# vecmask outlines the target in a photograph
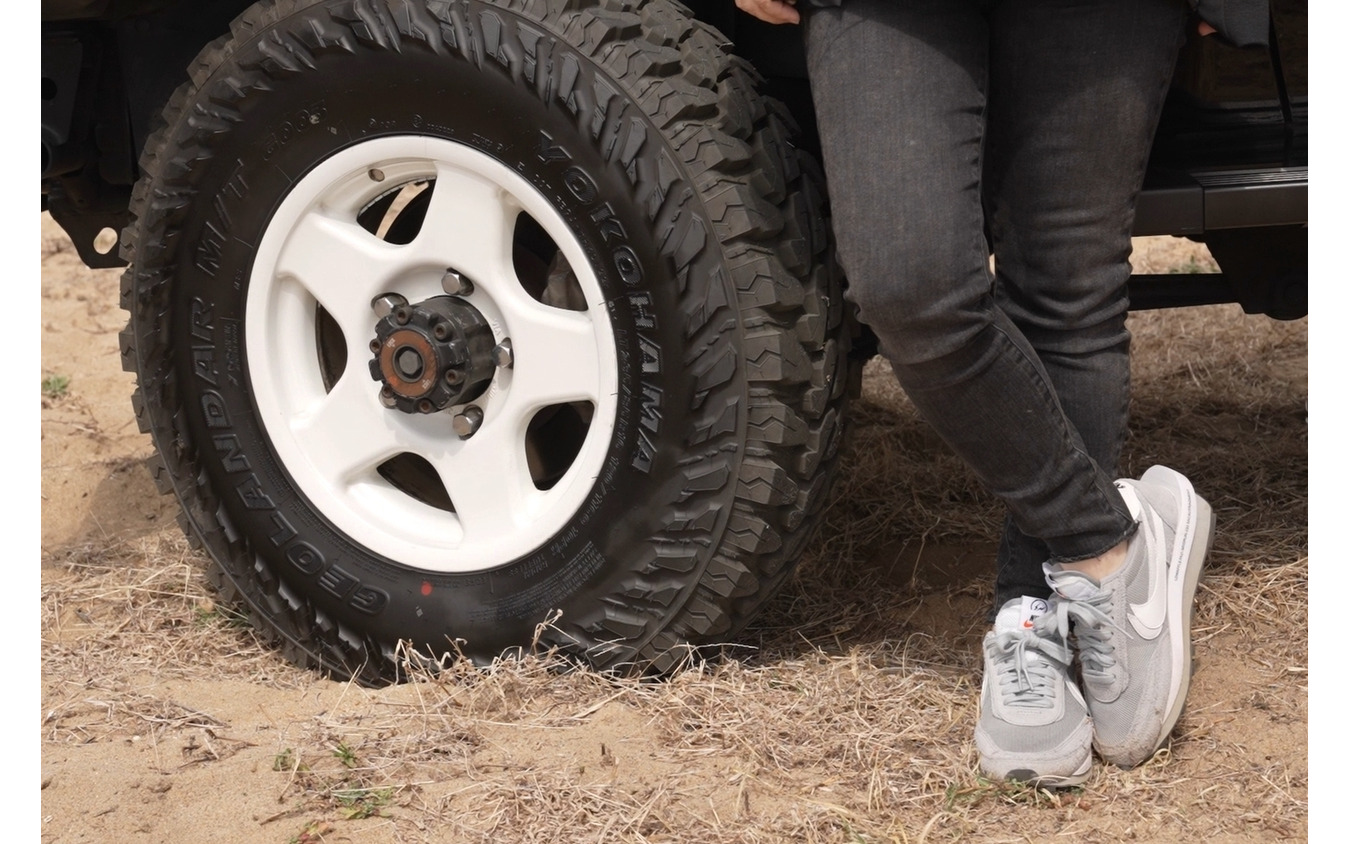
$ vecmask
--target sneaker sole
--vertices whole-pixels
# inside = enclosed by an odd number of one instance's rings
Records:
[[[1178,494],[1178,523],[1173,551],[1168,563],[1168,617],[1173,679],[1157,744],[1160,748],[1170,735],[1181,715],[1188,694],[1192,671],[1191,629],[1194,613],[1194,599],[1204,562],[1215,528],[1215,517],[1209,504],[1195,493],[1193,486],[1186,477],[1166,467],[1156,466],[1144,473],[1140,481],[1170,487]]]
[[[1061,788],[1068,788],[1080,785],[1087,780],[1092,770],[1093,760],[1090,752],[1079,769],[1072,774],[1061,776],[1056,775],[1046,776],[1041,776],[1030,770],[1013,770],[1008,773],[1007,780],[1023,782],[1038,788],[1056,789]]]
[[[1022,760],[1025,767],[1007,767],[1006,772],[1000,773],[999,759],[980,755],[979,768],[981,774],[992,781],[1010,781],[1023,783],[1039,788],[1066,788],[1080,785],[1087,780],[1095,763],[1090,743],[1083,747],[1083,757],[1071,773],[1063,774],[1046,774],[1038,772],[1032,765],[1037,764],[1031,760]],[[1065,762],[1072,763],[1072,759],[1067,760],[1052,760],[1047,763],[1043,762],[1043,767],[1059,768],[1061,771]]]

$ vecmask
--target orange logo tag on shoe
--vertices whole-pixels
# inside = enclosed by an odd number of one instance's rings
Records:
[[[1047,600],[1039,598],[1033,598],[1022,595],[1020,611],[1021,626],[1025,629],[1030,629],[1033,625],[1035,619],[1049,612],[1049,605]]]

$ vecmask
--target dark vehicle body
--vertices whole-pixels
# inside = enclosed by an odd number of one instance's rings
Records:
[[[1248,312],[1294,319],[1306,313],[1306,243],[1308,138],[1308,0],[1272,0],[1271,49],[1231,47],[1214,38],[1191,37],[1182,54],[1151,159],[1148,180],[1137,211],[1136,234],[1184,236],[1211,243],[1223,268],[1223,277],[1136,279],[1136,308],[1239,301]],[[247,0],[43,0],[43,204],[71,234],[84,260],[92,266],[121,266],[115,250],[102,255],[93,248],[94,235],[106,227],[120,230],[150,124],[200,49],[227,29],[230,20],[250,4]],[[730,0],[689,0],[694,16],[720,29],[765,78],[765,92],[787,103],[802,130],[798,140],[805,149],[818,151],[802,44],[794,28],[769,26],[737,11]]]

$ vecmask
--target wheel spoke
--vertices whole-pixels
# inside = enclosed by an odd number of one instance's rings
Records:
[[[511,375],[511,397],[527,410],[573,401],[597,401],[600,389],[600,369],[595,328],[588,313],[548,307],[527,299],[521,305],[512,309],[506,316],[510,329],[515,362]]]
[[[438,456],[422,454],[432,462],[449,494],[464,533],[462,543],[470,546],[494,543],[528,525],[543,494],[534,487],[525,458],[523,420],[511,415],[489,418],[475,435],[461,443],[458,448]]]
[[[513,199],[495,182],[457,168],[442,164],[437,167],[437,176],[429,206],[417,237],[411,245],[421,260],[457,270],[476,283],[492,283],[514,278],[511,256],[515,222],[520,209]]]
[[[295,439],[306,444],[306,453],[321,458],[314,461],[313,470],[336,488],[348,488],[357,483],[371,480],[381,463],[407,448],[403,441],[409,438],[401,419],[379,404],[378,387],[369,377],[364,379],[350,367],[328,394],[318,397],[288,414],[288,424]]]
[[[333,316],[349,339],[367,331],[372,321],[370,301],[390,286],[403,270],[409,256],[398,246],[383,242],[355,223],[340,220],[315,211],[303,216],[289,237],[277,264],[277,275],[290,277]]]

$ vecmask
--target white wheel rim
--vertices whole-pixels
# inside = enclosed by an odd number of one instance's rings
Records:
[[[617,354],[601,288],[579,242],[553,207],[517,173],[488,156],[455,142],[419,136],[394,136],[362,142],[327,159],[296,183],[274,215],[258,248],[247,291],[245,333],[248,373],[261,422],[293,482],[330,523],[371,552],[430,572],[471,572],[498,566],[532,552],[557,534],[585,502],[608,452],[617,410]],[[434,414],[411,414],[384,407],[367,365],[377,317],[370,304],[375,297],[396,292],[412,303],[443,294],[441,280],[446,268],[455,268],[475,283],[467,300],[485,316],[497,340],[512,339],[514,367],[498,370],[487,392],[472,402],[483,410],[482,427],[470,438],[461,440],[450,427],[454,408]],[[587,304],[584,312],[551,307],[528,295],[515,273],[512,254],[515,219],[523,211],[541,225],[570,264]],[[561,478],[546,489],[537,488],[526,461],[526,429],[539,409],[569,402],[588,402],[594,411],[580,448]],[[357,215],[392,186],[435,178],[435,185],[421,230],[410,243],[399,245],[379,239],[357,223]],[[454,505],[453,512],[430,505],[391,484],[377,469],[389,459],[409,452],[431,464]],[[317,337],[320,305],[334,320],[347,346],[342,372],[325,387]]]

